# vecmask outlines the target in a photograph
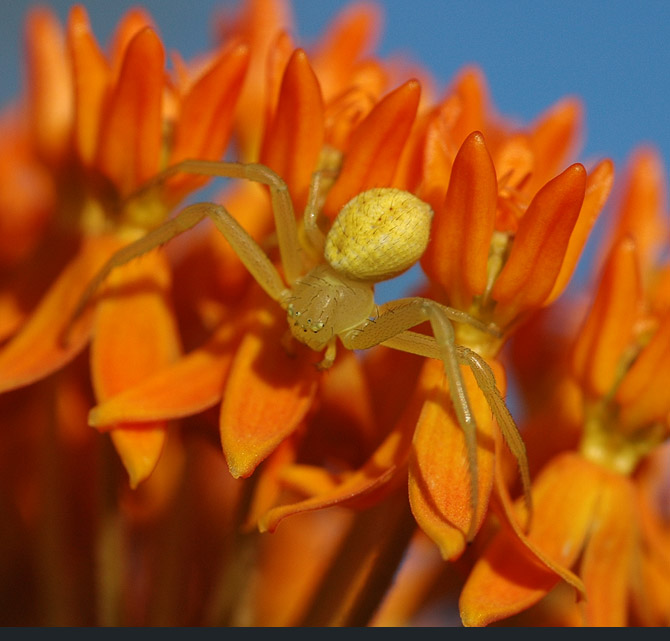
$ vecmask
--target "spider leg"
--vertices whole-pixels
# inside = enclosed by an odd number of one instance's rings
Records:
[[[193,227],[206,217],[210,217],[217,228],[229,242],[247,269],[263,289],[275,300],[279,301],[283,292],[286,288],[277,270],[268,257],[248,233],[222,206],[209,203],[197,203],[187,207],[176,216],[132,243],[122,248],[110,257],[86,288],[79,301],[63,335],[66,341],[71,326],[81,313],[102,283],[113,270],[165,243]]]
[[[470,367],[479,387],[482,391],[495,418],[505,442],[517,461],[522,484],[527,513],[526,529],[530,526],[533,510],[531,490],[531,483],[526,448],[518,428],[502,396],[497,388],[494,375],[490,367],[480,355],[466,347],[457,344],[456,349],[459,362]],[[439,347],[433,337],[409,331],[405,331],[381,344],[392,348],[431,358],[440,359]]]
[[[453,327],[445,307],[431,300],[422,298],[409,298],[387,303],[380,307],[378,317],[344,333],[340,337],[344,345],[350,349],[366,349],[382,343],[390,345],[390,340],[409,329],[426,321],[430,322],[439,356],[443,363],[456,416],[459,424],[464,433],[470,477],[470,500],[472,515],[467,534],[467,540],[471,541],[476,533],[478,502],[478,476],[476,430],[475,419],[471,409],[461,372]]]
[[[188,160],[179,162],[156,175],[129,198],[135,198],[157,187],[173,176],[182,173],[189,173],[216,177],[245,179],[265,185],[269,187],[281,260],[286,280],[291,284],[303,273],[303,259],[292,201],[286,184],[278,174],[263,164],[197,160]]]

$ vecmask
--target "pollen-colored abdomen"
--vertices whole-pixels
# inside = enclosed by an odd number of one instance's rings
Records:
[[[370,281],[382,281],[398,275],[417,262],[425,250],[429,239],[433,212],[430,206],[409,192],[393,188],[376,188],[358,194],[342,208],[326,238],[324,258],[338,272],[352,279]]]

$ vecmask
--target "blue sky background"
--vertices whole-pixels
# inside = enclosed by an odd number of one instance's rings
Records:
[[[473,0],[456,2],[444,0],[386,0],[380,3],[385,10],[385,24],[379,49],[381,55],[404,53],[431,70],[441,90],[464,64],[477,63],[486,74],[494,103],[500,112],[527,123],[564,95],[575,94],[582,98],[586,112],[586,131],[580,159],[585,161],[609,155],[621,172],[629,152],[642,142],[654,142],[670,166],[670,1],[578,0]],[[141,4],[151,12],[168,49],[176,48],[187,58],[206,48],[211,34],[210,19],[216,9],[238,3],[227,0],[150,0],[140,3],[123,0],[90,0],[85,3],[98,38],[104,43],[127,7]],[[5,103],[20,89],[22,74],[22,34],[25,11],[35,3],[23,0],[5,2],[0,27],[0,102]],[[294,0],[293,7],[301,43],[308,45],[347,2],[343,0]],[[64,19],[72,2],[53,0],[47,3]]]

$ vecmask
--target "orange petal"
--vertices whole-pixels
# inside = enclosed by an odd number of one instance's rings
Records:
[[[73,327],[66,345],[62,340],[64,331],[86,286],[109,256],[120,246],[118,240],[108,237],[87,239],[79,252],[54,282],[21,330],[0,352],[0,390],[5,391],[27,385],[40,379],[59,369],[72,359],[87,344],[92,321],[90,313],[86,313]]]
[[[610,193],[614,178],[614,166],[611,160],[604,160],[596,166],[592,172],[588,175],[584,200],[576,223],[572,232],[561,268],[552,290],[545,304],[553,302],[565,289],[573,273],[592,228],[596,221]]]
[[[194,350],[174,363],[147,377],[139,383],[102,402],[90,411],[89,424],[99,429],[108,429],[115,424],[126,422],[142,422],[178,418],[198,413],[214,405],[221,400],[225,381],[233,356],[239,327],[231,323],[225,323],[203,347]]]
[[[670,397],[667,392],[670,387],[670,312],[663,319],[649,342],[638,356],[624,377],[616,392],[615,399],[621,406],[621,423],[633,429],[659,421],[664,422],[670,409]]]
[[[174,133],[174,140],[168,165],[174,164],[182,160],[195,158],[209,160],[217,160],[221,159],[227,146],[233,123],[233,115],[248,67],[249,51],[246,46],[238,45],[224,51],[195,83],[183,100]],[[182,175],[170,181],[165,187],[174,194],[168,197],[168,202],[177,202],[186,193],[200,185],[206,178]]]
[[[529,184],[529,189],[533,192],[539,189],[543,184],[560,170],[576,151],[580,143],[583,117],[583,107],[580,100],[569,96],[548,109],[545,113],[541,115],[531,129],[530,135],[531,145],[535,153],[535,171]]]
[[[110,58],[112,69],[112,78],[116,82],[123,66],[125,57],[130,43],[137,34],[145,28],[149,28],[157,32],[156,28],[149,14],[143,9],[138,7],[134,7],[125,12],[113,34],[110,49]]]
[[[444,560],[453,560],[459,557],[465,549],[467,536],[473,516],[470,499],[470,473],[464,435],[453,413],[453,407],[444,382],[443,364],[439,361],[429,361],[423,372],[421,385],[430,386],[417,424],[413,441],[413,454],[410,458],[409,477],[409,494],[412,511],[421,528],[438,545]],[[493,477],[493,422],[489,407],[469,371],[463,371],[464,379],[472,410],[477,420],[478,510],[475,518],[479,529],[486,513]]]
[[[91,375],[97,398],[103,401],[139,383],[147,377],[162,369],[179,357],[180,349],[175,319],[168,298],[170,282],[170,270],[163,252],[155,251],[112,272],[108,278],[103,297],[97,307],[91,353]],[[133,488],[153,471],[163,447],[166,427],[165,423],[119,424],[120,432],[112,437],[130,477]]]
[[[162,45],[157,35],[149,28],[145,28],[134,37],[127,47],[118,81],[109,99],[101,128],[96,164],[115,184],[122,195],[126,195],[158,171],[163,138],[162,105],[164,86],[164,54]]]
[[[111,74],[108,63],[100,50],[91,30],[86,9],[81,6],[74,6],[70,13],[68,25],[68,41],[74,74],[75,126],[74,143],[81,160],[87,165],[92,162],[97,148],[104,101],[111,81]]]
[[[56,162],[61,159],[69,144],[72,127],[73,106],[72,93],[72,76],[61,27],[53,13],[45,7],[31,10],[28,16],[26,31],[28,104],[30,125],[37,149],[50,162]]]
[[[346,7],[336,16],[320,39],[318,48],[313,57],[315,69],[322,85],[326,101],[330,99],[348,85],[356,64],[364,53],[373,49],[378,38],[381,19],[381,10],[377,5],[360,3]]]
[[[261,161],[279,174],[286,182],[292,195],[295,208],[300,213],[304,208],[311,176],[317,167],[324,140],[324,109],[319,82],[313,72],[306,54],[302,49],[297,49],[290,58],[283,77],[279,98],[272,122],[267,130],[261,153]]]
[[[293,21],[291,7],[285,0],[252,0],[242,4],[237,15],[227,15],[218,25],[222,40],[239,39],[250,47],[251,57],[248,75],[239,102],[239,108],[236,113],[236,136],[239,142],[241,161],[258,162],[262,131],[258,124],[265,122],[265,118],[268,62],[273,55],[270,51],[276,47],[278,35],[283,32],[293,31]],[[286,39],[282,38],[281,50],[286,53]],[[287,59],[282,57],[282,70]],[[288,52],[293,50],[292,44]]]
[[[410,80],[383,98],[351,135],[349,148],[345,153],[341,171],[335,184],[329,193],[323,210],[332,217],[354,196],[369,188],[389,186],[393,178],[397,164],[409,135],[416,115],[421,91],[420,84],[415,80]]]
[[[457,148],[461,146],[466,137],[475,131],[488,131],[488,90],[485,77],[481,70],[475,66],[469,66],[462,70],[453,84],[448,93],[449,98],[454,97],[457,111],[453,122],[450,127],[451,131],[448,142]]]
[[[315,353],[302,346],[296,346],[296,355],[289,355],[281,341],[286,332],[286,320],[276,316],[272,319],[268,310],[259,310],[256,328],[244,337],[233,360],[220,415],[220,427],[222,447],[232,475],[236,478],[250,476],[260,462],[272,452],[280,442],[295,430],[304,418],[312,403],[316,392],[319,373],[315,366]]]
[[[122,427],[118,427],[111,432],[111,439],[124,467],[128,474],[130,487],[134,489],[154,471],[164,447],[166,436],[166,423],[144,423],[142,424],[126,424]]]
[[[268,456],[260,472],[260,476],[254,487],[254,494],[245,520],[244,529],[249,530],[255,528],[258,521],[275,503],[283,488],[282,474],[295,461],[297,448],[296,439],[287,438]]]
[[[501,325],[505,325],[521,312],[543,304],[552,290],[564,259],[570,236],[577,220],[584,198],[586,183],[586,172],[582,164],[574,164],[544,186],[534,197],[520,222],[509,257],[493,287],[492,298],[498,302],[496,314]]]
[[[459,604],[463,623],[468,626],[482,626],[510,616],[530,607],[546,595],[559,579],[559,574],[545,564],[544,559],[563,568],[569,568],[578,557],[593,518],[593,514],[601,489],[601,473],[599,468],[572,454],[566,454],[554,459],[538,476],[533,487],[534,514],[528,539],[506,529],[499,532],[475,565],[462,591]],[[542,552],[540,557],[533,554],[533,547]]]
[[[627,613],[629,588],[633,569],[633,558],[637,541],[637,516],[634,487],[629,479],[620,475],[612,473],[606,477],[602,492],[596,506],[593,523],[582,560],[580,573],[586,587],[587,595],[585,606],[587,625],[601,627],[626,626],[628,621]]]
[[[593,305],[578,335],[573,354],[573,369],[581,382],[591,394],[601,397],[609,393],[619,374],[620,361],[633,336],[634,324],[638,316],[642,293],[638,264],[638,253],[634,244],[630,239],[623,239],[613,249],[604,267],[603,273]]]
[[[435,214],[431,240],[422,260],[422,265],[431,279],[439,283],[449,295],[449,304],[467,310],[474,295],[482,293],[486,286],[489,249],[494,228],[497,197],[497,182],[495,169],[481,133],[475,131],[465,140],[455,159],[444,204]]]
[[[636,150],[629,161],[625,171],[625,185],[617,215],[616,237],[631,236],[639,246],[642,272],[647,273],[654,265],[668,233],[666,179],[666,172],[661,157],[655,148],[642,146]]]

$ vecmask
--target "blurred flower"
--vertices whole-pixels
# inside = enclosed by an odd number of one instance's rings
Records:
[[[670,401],[666,393],[670,369],[667,294],[667,266],[656,263],[668,225],[661,163],[654,151],[645,148],[633,157],[612,235],[610,249],[592,305],[575,338],[571,352],[571,371],[561,370],[566,383],[555,386],[557,403],[573,409],[532,423],[533,427],[580,435],[575,451],[568,449],[550,458],[533,483],[535,517],[527,537],[504,527],[476,563],[461,595],[461,612],[466,625],[483,625],[520,612],[542,599],[555,585],[559,577],[538,562],[538,555],[568,569],[576,566],[584,591],[583,618],[587,625],[667,625],[670,620],[667,577],[667,499],[655,493],[665,479],[658,462],[664,460],[661,445],[669,436]],[[557,365],[568,365],[560,358]]]
[[[5,391],[28,385],[63,367],[91,340],[91,375],[98,399],[108,398],[174,360],[181,352],[170,298],[170,268],[164,256],[156,253],[114,274],[93,315],[90,309],[63,339],[77,302],[86,285],[112,252],[160,223],[189,191],[202,184],[202,179],[179,175],[137,198],[130,196],[164,166],[191,157],[218,159],[225,149],[232,127],[232,114],[249,59],[247,48],[240,44],[220,50],[196,75],[185,71],[172,82],[165,73],[163,46],[143,11],[129,11],[115,32],[109,56],[103,54],[92,36],[84,8],[76,7],[71,11],[66,34],[49,11],[37,8],[29,15],[27,32],[28,90],[24,105],[16,112],[16,132],[2,143],[19,149],[20,189],[2,210],[2,219],[16,238],[29,225],[30,233],[4,280],[2,304],[10,310],[4,336],[13,335],[0,352],[0,389]],[[159,422],[138,427],[117,424],[111,436],[135,486],[151,473],[163,447],[166,424]],[[36,184],[34,189],[21,188],[29,180]],[[1,179],[11,181],[14,172],[6,172]],[[23,309],[23,300],[33,308]]]

